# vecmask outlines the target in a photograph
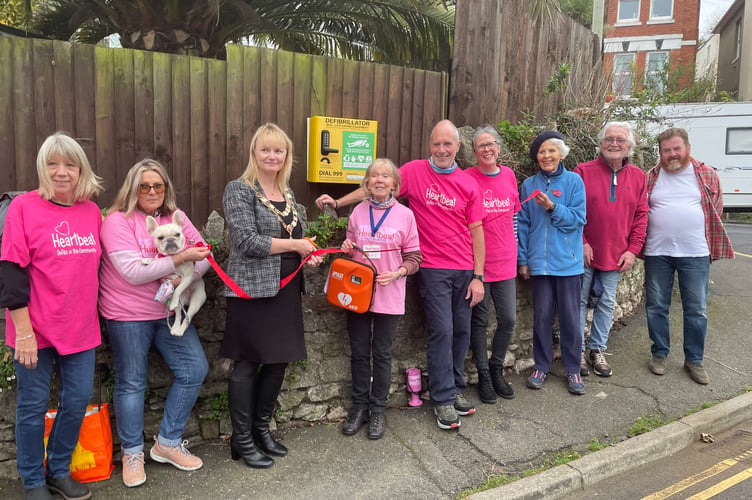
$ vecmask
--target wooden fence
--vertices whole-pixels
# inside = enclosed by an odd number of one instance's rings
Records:
[[[314,198],[323,191],[341,193],[351,190],[352,186],[317,185],[306,182],[306,117],[317,115],[376,120],[379,124],[377,156],[387,157],[399,164],[427,154],[427,142],[432,126],[447,114],[447,74],[384,65],[356,62],[253,47],[228,46],[226,61],[43,40],[0,37],[0,159],[0,191],[33,189],[37,186],[35,160],[39,144],[55,130],[66,130],[80,141],[97,173],[104,178],[107,189],[97,202],[106,207],[113,199],[129,168],[140,159],[152,156],[165,164],[177,191],[178,203],[197,225],[203,224],[212,209],[220,209],[223,190],[228,181],[239,176],[247,163],[249,141],[257,126],[269,121],[279,124],[293,139],[296,161],[291,182],[299,200],[310,207]]]
[[[557,111],[565,95],[569,106],[586,106],[594,104],[589,98],[598,94],[604,81],[601,60],[601,52],[597,37],[591,31],[559,12],[552,12],[551,18],[545,13],[539,21],[532,17],[529,2],[514,0],[457,0],[455,40],[450,89],[449,116],[455,123],[476,126],[486,123],[496,124],[501,118],[516,122],[526,110],[538,116],[548,115]],[[545,95],[546,87],[561,63],[570,64],[571,71],[565,82],[567,92]]]

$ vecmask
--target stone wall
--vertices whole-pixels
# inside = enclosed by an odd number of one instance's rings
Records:
[[[303,422],[335,421],[344,417],[349,407],[350,372],[349,363],[349,343],[345,326],[345,312],[329,304],[322,293],[325,279],[325,267],[318,269],[304,269],[308,294],[303,301],[308,360],[289,365],[275,421],[281,425]],[[210,370],[186,430],[185,439],[217,439],[232,432],[226,410],[226,380],[232,366],[232,362],[218,356],[225,320],[225,305],[220,279],[211,270],[206,277],[207,302],[194,320],[210,364]],[[405,368],[419,366],[425,377],[426,369],[424,316],[418,300],[416,277],[412,276],[407,279],[406,313],[397,326],[393,350],[392,382],[389,405],[406,405]],[[532,315],[529,284],[518,279],[517,306],[518,324],[504,363],[509,372],[520,373],[532,367]],[[149,438],[157,433],[165,398],[172,379],[171,374],[157,353],[152,352],[149,362],[149,386],[146,397],[145,435]],[[15,477],[15,447],[14,430],[16,393],[13,388],[0,391],[0,476]],[[615,321],[621,321],[642,300],[644,274],[642,262],[638,261],[634,269],[622,277],[618,294]],[[113,382],[111,353],[105,331],[102,344],[97,353],[97,392],[102,401],[110,401]],[[224,235],[224,221],[213,213],[205,229],[206,237],[225,241],[215,253],[218,262],[223,263],[227,256],[227,245]],[[466,367],[469,383],[475,383],[478,377],[468,355]],[[491,313],[489,332],[495,331],[495,317]],[[114,449],[119,451],[119,442],[113,426]],[[1,326],[4,332],[4,318],[0,318]]]

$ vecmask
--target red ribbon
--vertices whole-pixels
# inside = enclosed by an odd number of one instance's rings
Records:
[[[210,253],[207,258],[212,267],[225,284],[239,297],[245,299],[255,299],[244,292],[240,287],[219,265]],[[317,249],[303,259],[297,269],[288,276],[280,280],[280,284],[279,289],[281,289],[289,283],[301,269],[308,260],[314,256],[322,255],[330,253],[339,253],[343,251],[338,248],[328,248],[324,249]],[[211,251],[211,246],[199,242],[194,246],[199,247],[208,247]]]
[[[535,189],[525,200],[520,203],[523,204],[525,203],[539,194],[541,194],[541,192],[539,189]]]

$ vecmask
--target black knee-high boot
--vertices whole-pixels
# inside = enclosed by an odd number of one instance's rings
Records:
[[[253,402],[255,398],[255,380],[243,381],[235,381],[230,379],[228,386],[228,399],[230,415],[233,431],[231,439],[231,456],[234,461],[242,457],[247,466],[254,468],[269,468],[274,464],[274,460],[260,452],[254,442],[251,431],[253,413]]]
[[[255,442],[265,453],[275,456],[284,456],[288,453],[288,449],[273,438],[269,427],[275,410],[277,399],[284,380],[286,364],[275,364],[271,365],[263,365],[258,375],[258,380],[256,390],[256,400],[252,430],[252,435]]]

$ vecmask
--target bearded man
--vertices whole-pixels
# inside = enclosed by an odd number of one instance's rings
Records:
[[[670,344],[669,331],[669,313],[675,273],[677,274],[683,312],[684,354],[684,367],[692,380],[699,384],[709,384],[709,377],[702,364],[707,330],[706,307],[710,264],[715,260],[734,257],[732,246],[721,220],[723,210],[722,191],[719,179],[713,168],[691,157],[687,131],[680,128],[671,128],[658,135],[660,163],[648,172],[647,183],[649,208],[647,234],[644,250],[646,280],[646,312],[649,335],[652,342],[649,368],[655,375],[665,375]]]

